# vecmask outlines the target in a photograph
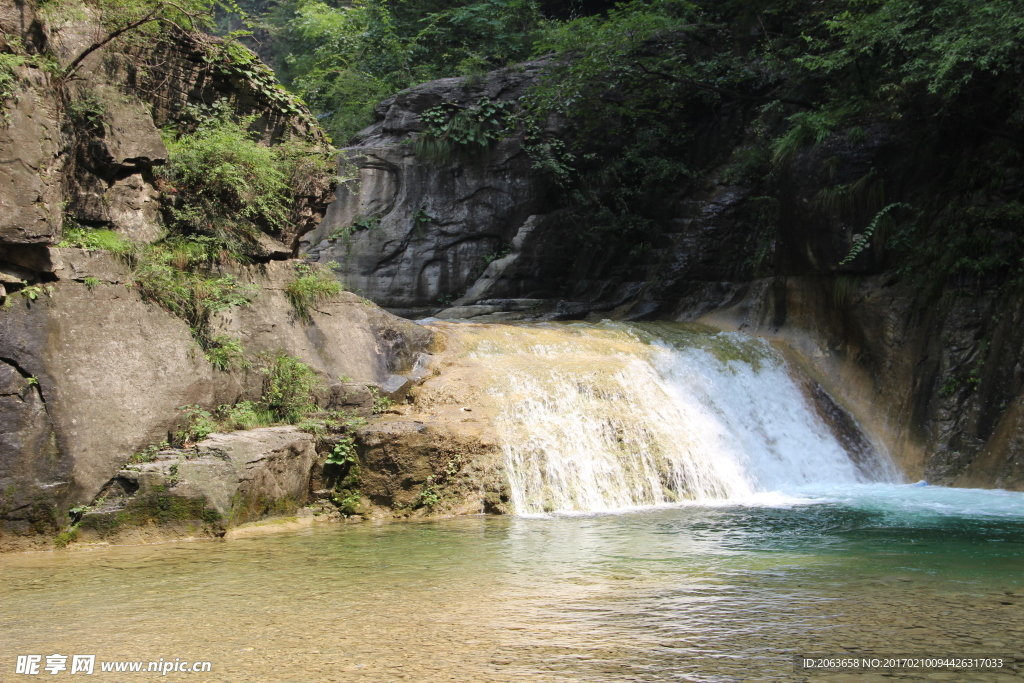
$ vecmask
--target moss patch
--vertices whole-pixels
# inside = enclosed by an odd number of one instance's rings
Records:
[[[79,529],[95,532],[102,537],[112,535],[125,528],[152,525],[164,525],[194,523],[214,530],[223,527],[221,516],[215,511],[207,508],[203,500],[183,497],[162,492],[156,492],[134,499],[123,509],[115,512],[88,514],[79,523]]]

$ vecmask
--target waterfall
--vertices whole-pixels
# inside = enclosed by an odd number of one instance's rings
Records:
[[[521,514],[556,511],[601,511],[695,500],[742,500],[761,493],[819,484],[835,485],[891,479],[892,474],[883,455],[853,460],[821,417],[779,354],[764,340],[693,325],[605,323],[595,325],[467,326],[471,352],[492,374],[492,394],[500,409],[497,420],[515,511]]]

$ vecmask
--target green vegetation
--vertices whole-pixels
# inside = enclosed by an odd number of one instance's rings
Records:
[[[251,364],[246,360],[244,347],[239,339],[225,335],[216,335],[210,340],[205,353],[206,358],[213,366],[222,371],[227,372],[233,369],[249,367]]]
[[[349,434],[339,436],[325,463],[325,473],[333,489],[332,500],[342,514],[351,515],[355,513],[362,498],[359,488],[361,475],[358,460],[354,437]]]
[[[235,118],[223,99],[214,107],[191,110],[194,127],[177,134],[170,132],[165,134],[170,163],[160,171],[164,192],[175,198],[169,212],[169,227],[179,234],[196,234],[212,237],[236,258],[259,255],[258,237],[260,232],[274,233],[283,230],[288,224],[290,164],[277,149],[260,144],[248,130],[255,117]]]
[[[276,421],[275,416],[262,402],[243,401],[233,405],[223,405],[219,406],[216,413],[219,420],[219,431],[245,430],[274,425]]]
[[[111,50],[128,50],[136,46],[145,45],[170,27],[180,30],[200,30],[212,27],[214,10],[219,7],[238,8],[232,3],[215,0],[99,0],[93,0],[89,5],[91,12],[105,32],[92,36],[93,42],[86,44],[62,72],[65,77],[73,75],[85,59],[97,50],[104,48]],[[60,26],[82,20],[84,14],[81,5],[67,0],[42,0],[38,6],[43,14],[53,25]]]
[[[343,288],[340,282],[334,277],[330,271],[321,267],[317,264],[301,263],[295,265],[296,278],[285,287],[285,294],[294,308],[299,319],[308,322],[312,321],[310,313],[319,304],[325,303],[342,292]]]
[[[253,364],[263,376],[263,388],[259,400],[220,405],[212,412],[195,405],[181,407],[186,416],[183,426],[175,435],[175,442],[181,444],[198,442],[212,433],[271,426],[282,424],[296,425],[322,439],[329,433],[352,430],[366,423],[362,419],[342,411],[323,411],[319,406],[320,395],[325,391],[325,382],[311,367],[298,359],[279,351],[273,354],[263,354],[255,358]],[[355,450],[346,450],[344,439],[338,442],[331,457],[339,463],[344,462]]]
[[[261,359],[262,365],[259,370],[264,376],[264,386],[261,404],[276,421],[294,425],[307,415],[317,410],[318,395],[323,389],[323,382],[310,366],[282,352],[265,356]]]
[[[34,302],[38,300],[40,296],[51,296],[53,289],[52,285],[45,285],[40,283],[29,285],[24,281],[20,289],[12,290],[11,285],[7,285],[8,291],[7,295],[0,307],[3,310],[9,310],[14,306],[15,297],[19,297],[28,302]]]
[[[853,240],[853,244],[850,251],[844,259],[840,261],[840,265],[845,265],[855,259],[865,248],[871,241],[876,231],[883,223],[895,209],[908,209],[912,211],[913,207],[903,203],[897,202],[888,205],[879,211],[871,221],[862,234]]]
[[[15,98],[31,80],[23,78],[22,67],[26,67],[45,70],[53,74],[59,73],[61,69],[56,61],[50,54],[28,54],[19,36],[4,35],[8,51],[0,52],[0,113],[0,121],[5,126],[9,121],[9,115],[6,110],[7,100]]]
[[[433,507],[439,504],[443,497],[443,487],[452,482],[453,478],[461,471],[464,463],[464,455],[457,452],[446,464],[443,470],[434,475],[428,476],[415,502],[412,507]]]
[[[79,226],[71,220],[66,218],[66,227],[63,233],[62,239],[56,246],[61,247],[74,247],[95,250],[106,250],[116,254],[126,254],[133,249],[132,243],[114,231],[103,229],[95,229]]]
[[[18,91],[20,87],[20,78],[18,74],[17,69],[25,63],[26,57],[18,54],[0,53],[0,106],[6,100],[14,96]]]
[[[77,524],[71,526],[55,536],[54,539],[54,547],[58,549],[64,548],[71,543],[75,542],[79,536],[79,529]]]
[[[436,220],[427,212],[427,211],[425,206],[421,206],[413,216],[413,231],[418,236],[422,236],[425,232],[428,226]]]
[[[230,350],[218,355],[225,342],[211,339],[209,326],[211,315],[232,307],[251,303],[257,292],[256,287],[239,282],[234,276],[220,273],[216,266],[224,251],[224,245],[212,237],[192,236],[174,236],[140,250],[133,260],[135,283],[144,299],[154,302],[187,322],[193,335],[205,352],[213,351],[215,359],[232,354]]]
[[[372,412],[375,414],[383,413],[392,408],[395,403],[391,398],[381,393],[379,389],[371,384],[366,386],[372,397]]]
[[[248,129],[254,117],[236,118],[223,99],[209,107],[188,107],[176,128],[163,131],[169,154],[169,163],[158,171],[158,183],[168,201],[165,206],[166,238],[147,246],[137,246],[110,230],[88,228],[69,222],[59,246],[104,249],[123,257],[132,269],[134,281],[144,299],[151,301],[186,321],[207,358],[221,371],[245,366],[244,352],[237,340],[210,334],[210,316],[232,307],[251,303],[258,288],[242,283],[226,271],[234,263],[244,263],[265,253],[260,241],[262,233],[279,233],[289,228],[293,188],[305,186],[311,177],[334,176],[329,152],[312,142],[293,139],[272,147],[260,143]],[[308,272],[288,292],[302,314],[335,288]],[[84,99],[71,113],[96,110]]]
[[[537,39],[536,52],[555,56],[542,82],[524,99],[528,151],[536,168],[544,168],[563,187],[561,228],[578,236],[577,265],[588,269],[610,251],[636,256],[654,244],[671,215],[671,196],[710,177],[753,187],[758,201],[744,208],[757,234],[757,255],[747,263],[748,273],[761,272],[773,249],[779,191],[797,160],[826,143],[865,147],[883,124],[885,134],[916,135],[917,167],[933,167],[932,188],[943,187],[942,201],[903,195],[912,169],[897,163],[852,182],[836,181],[849,173],[826,160],[831,182],[817,197],[817,206],[852,228],[856,241],[840,265],[847,266],[870,245],[877,259],[887,256],[924,291],[936,292],[945,284],[980,286],[997,281],[1024,281],[1024,240],[1015,217],[1024,195],[1015,174],[1024,141],[1024,15],[1011,0],[927,0],[826,0],[812,3],[801,0],[638,0],[620,3],[607,13],[550,23]],[[564,141],[538,135],[539,123],[555,113],[571,122]],[[719,143],[706,143],[709,121],[714,121]]]
[[[427,124],[427,129],[420,134],[415,143],[415,150],[418,157],[442,166],[454,160],[465,162],[476,162],[482,160],[492,144],[506,135],[511,125],[511,106],[509,102],[493,101],[484,97],[472,106],[462,107],[451,101],[426,110],[421,115],[421,120]]]
[[[151,444],[133,455],[127,463],[142,463],[154,461],[160,451],[171,448],[169,441],[164,441],[157,444]]]
[[[196,405],[184,406],[180,409],[185,413],[185,423],[175,434],[175,442],[181,444],[195,443],[204,439],[210,434],[218,431],[218,424],[211,413]]]
[[[101,135],[103,130],[102,126],[104,118],[108,115],[105,105],[90,93],[85,93],[68,103],[65,108],[65,114],[70,122],[77,128],[83,131]]]
[[[329,456],[325,462],[330,465],[344,465],[351,464],[356,462],[356,451],[354,438],[350,436],[344,436],[333,446]]]
[[[533,0],[356,0],[349,2],[313,0],[283,0],[275,4],[252,0],[241,3],[256,17],[257,50],[275,68],[283,83],[305,100],[338,145],[370,122],[373,107],[381,100],[411,85],[440,77],[477,74],[527,59],[532,55],[535,41],[545,22],[538,3]]]
[[[441,496],[438,488],[438,484],[434,482],[434,477],[430,476],[419,493],[416,501],[413,507],[432,507],[438,504],[441,500]]]

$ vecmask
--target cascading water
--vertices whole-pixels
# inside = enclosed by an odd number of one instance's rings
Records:
[[[894,480],[895,476],[885,457],[878,454],[855,463],[817,413],[779,355],[763,340],[692,325],[632,325],[604,323],[598,325],[466,326],[472,354],[483,361],[493,375],[492,391],[500,409],[498,421],[515,510],[521,514],[557,511],[601,511],[695,500],[747,499],[758,494],[807,486]]]

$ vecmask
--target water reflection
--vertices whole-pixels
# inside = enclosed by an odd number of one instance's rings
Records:
[[[213,677],[181,680],[266,681],[673,681],[808,680],[791,665],[792,654],[813,652],[1020,653],[1023,648],[1024,495],[993,492],[953,492],[894,486],[813,492],[810,503],[771,507],[683,506],[609,515],[453,519],[409,524],[336,526],[276,537],[0,557],[0,680],[11,678],[16,653],[95,653],[100,660],[180,657],[213,661]],[[986,680],[987,674],[952,674],[946,680]]]

